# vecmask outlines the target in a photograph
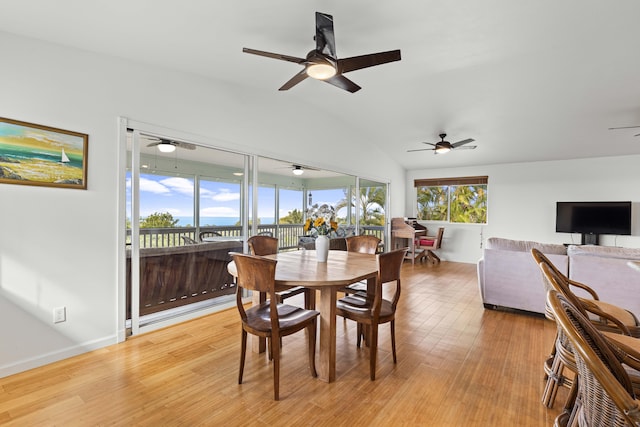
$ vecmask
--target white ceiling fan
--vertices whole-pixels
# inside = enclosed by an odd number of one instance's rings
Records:
[[[173,140],[158,137],[154,137],[143,135],[143,138],[147,140],[152,142],[147,145],[147,147],[151,147],[156,146],[158,150],[164,153],[169,153],[173,152],[177,148],[192,150],[196,150],[196,145],[194,144]]]

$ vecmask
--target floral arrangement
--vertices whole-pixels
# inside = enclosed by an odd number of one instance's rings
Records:
[[[309,208],[306,213],[307,219],[304,225],[304,232],[314,235],[327,235],[337,230],[338,226],[337,222],[335,220],[335,211],[332,206],[325,204],[319,206],[315,204]]]

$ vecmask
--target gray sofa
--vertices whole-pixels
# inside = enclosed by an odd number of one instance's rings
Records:
[[[568,258],[565,246],[560,244],[546,244],[530,241],[512,240],[493,237],[487,240],[483,253],[483,258],[479,260],[477,267],[479,288],[483,303],[485,308],[502,309],[506,308],[536,313],[544,313],[545,307],[545,294],[541,279],[541,273],[530,252],[534,247],[542,252],[566,275],[568,270]]]
[[[493,238],[488,238],[481,260],[477,264],[480,293],[485,308],[500,309],[514,309],[543,314],[545,307],[545,297],[541,273],[530,252],[531,248],[535,247],[544,253],[561,271],[572,279],[584,283],[594,289],[602,300],[627,309],[640,316],[640,273],[627,265],[629,260],[640,260],[640,249],[633,249],[598,246],[547,244],[535,242]],[[575,292],[588,298],[588,294]]]

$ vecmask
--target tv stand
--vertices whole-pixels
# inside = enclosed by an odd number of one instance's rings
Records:
[[[582,245],[599,245],[599,236],[598,234],[588,233],[582,233],[581,242]]]

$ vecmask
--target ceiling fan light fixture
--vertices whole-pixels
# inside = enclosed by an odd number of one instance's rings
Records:
[[[444,154],[449,152],[450,150],[451,152],[451,148],[446,146],[441,145],[437,145],[435,149],[435,153],[438,154]]]
[[[336,69],[331,65],[327,63],[315,63],[310,65],[306,67],[306,72],[309,77],[319,80],[325,80],[330,78],[336,75]]]
[[[172,144],[167,142],[163,142],[163,143],[158,144],[157,147],[160,152],[167,153],[171,153],[175,151],[176,150],[176,146]]]
[[[304,170],[299,166],[294,166],[293,170],[292,168],[292,173],[295,175],[299,176],[303,174],[304,172]]]

